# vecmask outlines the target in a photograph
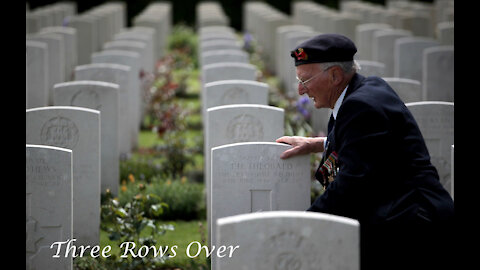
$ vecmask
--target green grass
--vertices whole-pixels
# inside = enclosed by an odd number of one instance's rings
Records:
[[[186,253],[187,248],[190,243],[197,241],[203,245],[206,244],[206,220],[184,221],[177,220],[179,221],[160,221],[160,224],[170,224],[174,226],[174,231],[167,231],[164,235],[156,235],[157,245],[163,248],[167,246],[169,250],[176,245],[175,250],[176,254],[174,257],[168,259],[163,266],[166,268],[170,267],[172,268],[177,267],[181,269],[190,269],[194,270],[199,269],[207,269],[200,266],[207,266],[207,261],[204,249],[197,258],[189,258]],[[121,242],[109,240],[107,232],[101,230],[100,235],[100,243],[101,249],[109,244],[112,248],[109,254],[115,255],[119,256],[123,254],[124,250],[120,248]],[[197,246],[193,244],[190,250],[192,256],[197,252]],[[150,233],[150,229],[147,228],[143,231],[141,236],[145,236]]]

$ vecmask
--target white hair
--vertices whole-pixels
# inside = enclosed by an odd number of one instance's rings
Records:
[[[334,66],[339,66],[342,70],[343,71],[348,74],[350,73],[354,73],[358,72],[361,68],[359,64],[356,60],[352,60],[354,61],[334,62],[327,62],[318,64],[320,65],[320,66],[324,71]]]

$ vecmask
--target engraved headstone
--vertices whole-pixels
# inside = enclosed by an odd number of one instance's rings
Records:
[[[100,222],[100,177],[101,173],[100,166],[100,111],[84,108],[64,106],[50,106],[31,109],[26,110],[26,143],[54,146],[64,148],[71,149],[73,153],[73,237],[77,240],[76,244],[81,245],[98,245],[100,238],[99,230]]]
[[[284,135],[284,110],[273,106],[241,104],[228,105],[213,107],[208,109],[205,124],[205,141],[204,145],[205,161],[205,183],[207,191],[207,216],[208,218],[211,205],[210,191],[211,185],[210,186],[211,158],[211,148],[222,145],[240,142],[272,142]]]
[[[112,83],[96,81],[76,81],[58,84],[54,86],[54,106],[72,106],[88,108],[100,111],[101,135],[101,162],[102,166],[101,173],[101,191],[102,193],[109,189],[114,196],[118,195],[118,189],[120,176],[119,167],[119,131],[118,127],[119,115],[119,95],[120,89],[118,85]]]
[[[280,159],[280,154],[292,146],[271,142],[247,142],[224,145],[212,148],[211,153],[211,209],[210,213],[211,227],[211,243],[215,243],[216,219],[223,217],[246,213],[282,210],[292,210],[305,211],[310,205],[310,156],[306,154],[289,159]]]
[[[205,98],[203,99],[205,102],[202,107],[204,119],[206,117],[205,113],[208,108],[224,105],[237,104],[253,104],[268,105],[268,84],[261,82],[246,80],[224,80],[220,81],[215,81],[204,85],[205,91]]]
[[[72,257],[64,257],[54,258],[55,251],[49,247],[55,242],[60,241],[65,241],[72,238],[73,224],[73,195],[72,150],[44,145],[34,145],[26,144],[26,269],[72,269],[73,265]]]
[[[444,188],[451,194],[451,157],[450,148],[453,143],[454,145],[454,103],[448,102],[437,102],[425,101],[423,102],[419,102],[407,103],[406,105],[411,112],[415,119],[425,140],[431,159],[432,164],[436,167],[440,178],[440,181]]]
[[[96,63],[94,64],[90,64],[78,66],[75,69],[75,80],[101,81],[116,84],[119,86],[118,99],[119,104],[118,107],[118,128],[119,132],[118,136],[119,148],[119,158],[120,156],[128,155],[131,151],[131,143],[132,139],[130,137],[132,133],[131,131],[134,127],[133,119],[131,117],[131,105],[130,101],[129,75],[131,68],[125,65],[100,63]]]
[[[228,247],[237,248],[226,256],[216,258],[216,265],[212,264],[212,269],[219,270],[238,270],[249,269],[266,270],[295,269],[299,270],[322,269],[333,269],[356,270],[360,269],[360,234],[359,221],[352,219],[323,213],[292,211],[271,211],[273,212],[244,214],[218,219],[217,236],[216,246],[224,245]]]

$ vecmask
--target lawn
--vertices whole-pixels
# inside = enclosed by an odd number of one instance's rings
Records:
[[[177,220],[175,221],[159,221],[160,224],[164,224],[173,225],[174,229],[173,231],[168,231],[162,235],[156,235],[155,238],[157,241],[157,249],[160,245],[164,249],[172,250],[172,247],[176,245],[174,257],[170,258],[163,264],[161,269],[190,269],[194,270],[199,269],[206,269],[207,262],[204,249],[196,258],[189,258],[186,252],[188,245],[195,241],[201,243],[202,245],[206,243],[206,220],[197,220],[189,221]],[[123,254],[125,248],[120,249],[121,241],[109,241],[108,233],[102,230],[100,236],[100,246],[104,247],[108,245],[112,247],[110,254],[119,256]],[[197,246],[195,242],[190,249],[190,255],[192,256],[197,253]],[[150,229],[146,228],[142,233],[141,236],[145,236],[150,234]],[[169,255],[173,256],[174,255],[171,251]]]

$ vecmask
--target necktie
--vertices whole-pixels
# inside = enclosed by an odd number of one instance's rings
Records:
[[[333,135],[332,130],[334,126],[335,122],[335,120],[332,113],[329,120],[328,125],[327,133],[328,131],[328,133],[325,145],[325,150],[323,154],[324,159],[325,157],[326,156],[329,143],[329,141]]]

